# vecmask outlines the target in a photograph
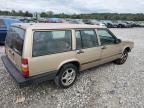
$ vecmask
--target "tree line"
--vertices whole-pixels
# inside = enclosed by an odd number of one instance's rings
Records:
[[[19,16],[28,17],[32,17],[33,15],[33,14],[27,11],[23,12],[24,11],[18,11],[18,12],[14,10],[10,11],[1,11],[0,9],[0,15],[13,16]]]
[[[129,13],[124,14],[120,13],[122,14],[116,13],[99,13],[83,14],[66,14],[64,13],[56,14],[51,11],[47,11],[49,12],[43,12],[39,13],[41,17],[51,17],[49,18],[53,17],[64,18],[79,19],[91,19],[106,20],[123,20],[138,21],[144,21],[144,14],[142,13],[133,14]],[[33,15],[32,13],[27,11],[23,12],[24,11],[14,11],[16,10],[8,11],[1,11],[0,9],[0,15],[13,16],[19,16],[28,17],[32,17]]]

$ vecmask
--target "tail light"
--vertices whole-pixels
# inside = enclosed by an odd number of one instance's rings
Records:
[[[21,62],[22,62],[22,68],[21,66],[22,70],[21,68],[22,72],[22,75],[25,77],[29,77],[29,70],[28,63],[28,59],[23,58]]]

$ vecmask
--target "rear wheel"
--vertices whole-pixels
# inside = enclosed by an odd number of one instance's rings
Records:
[[[67,64],[65,65],[60,69],[59,73],[54,80],[57,86],[61,87],[62,88],[67,88],[71,86],[71,84],[72,86],[75,81],[77,77],[78,70],[76,66],[72,64]]]
[[[122,54],[121,58],[118,59],[114,61],[114,63],[120,65],[125,63],[128,57],[128,52],[129,51],[125,50],[124,51]]]

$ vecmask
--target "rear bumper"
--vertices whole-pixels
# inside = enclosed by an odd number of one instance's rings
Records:
[[[39,83],[47,80],[51,80],[56,76],[57,72],[58,71],[49,72],[42,74],[26,78],[23,77],[21,73],[13,64],[6,56],[2,56],[1,58],[4,64],[7,71],[15,80],[20,87],[28,86],[29,85],[35,83]]]

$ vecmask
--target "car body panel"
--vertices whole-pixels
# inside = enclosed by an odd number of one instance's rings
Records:
[[[31,76],[35,75],[40,74],[51,71],[56,70],[60,67],[58,66],[62,64],[62,63],[66,63],[68,62],[75,57],[75,51],[68,51],[70,52],[66,52],[54,54],[44,56],[34,57],[31,59],[29,59],[29,66],[30,76]],[[67,62],[66,61],[67,59]]]
[[[121,52],[123,52],[126,48],[130,48],[130,52],[134,47],[134,42],[128,41],[122,41],[121,44]]]
[[[97,47],[85,49],[83,49],[81,50],[85,53],[78,54],[76,51],[76,57],[79,61],[81,66],[81,70],[84,70],[95,66],[99,64],[99,62],[101,54],[101,47],[99,46]],[[79,51],[78,49],[77,51]]]
[[[15,44],[15,46],[22,47],[23,51],[22,50],[22,54],[19,54],[17,50],[15,48],[9,47],[7,43],[5,43],[5,52],[8,58],[9,58],[19,71],[21,71],[21,61],[23,57],[23,52],[26,52],[24,51],[28,52],[28,51],[23,49],[23,43],[19,43],[19,37],[18,39],[14,38],[19,36],[18,35],[17,33],[15,37],[14,35],[14,31],[11,32],[13,32],[13,36],[12,39],[14,39],[13,44]],[[27,31],[26,33],[26,30],[22,29],[24,31],[24,35],[26,35]],[[6,36],[9,36],[10,28],[8,31],[8,35]],[[11,37],[6,37],[6,41],[7,40]],[[24,38],[24,42],[27,42],[25,40]],[[20,29],[22,28],[17,28]]]
[[[10,48],[6,45],[5,46],[5,50],[6,48],[5,52],[8,58],[9,58],[19,71],[21,71],[21,59],[22,57]]]
[[[108,45],[102,46],[101,59],[101,63],[100,64],[115,60],[115,59],[120,58],[121,54],[120,52],[121,52],[120,48],[120,44],[110,44],[112,45]]]

